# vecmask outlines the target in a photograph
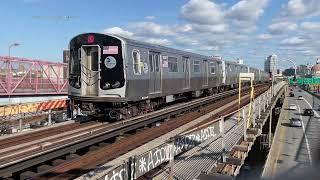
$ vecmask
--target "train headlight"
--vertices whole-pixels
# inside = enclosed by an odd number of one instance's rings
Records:
[[[117,88],[120,87],[120,83],[121,82],[117,81],[112,85],[113,88]]]
[[[111,86],[110,83],[105,83],[105,85],[101,88],[104,90],[110,89]]]

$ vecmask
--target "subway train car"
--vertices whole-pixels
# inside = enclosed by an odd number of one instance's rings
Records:
[[[112,119],[123,119],[154,110],[163,105],[182,98],[187,98],[198,97],[211,94],[232,88],[237,87],[239,72],[245,71],[246,66],[224,61],[219,59],[166,47],[137,41],[117,36],[97,33],[87,33],[76,36],[70,41],[69,48],[70,52],[69,71],[69,93],[71,110],[80,109],[83,114],[99,116],[107,116]],[[257,82],[263,80],[257,78]]]

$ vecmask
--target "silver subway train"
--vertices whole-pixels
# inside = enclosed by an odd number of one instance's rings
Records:
[[[91,115],[107,116],[113,119],[123,119],[154,110],[163,105],[183,98],[188,98],[204,96],[230,89],[238,86],[239,76],[239,72],[253,72],[255,75],[255,83],[259,82],[268,81],[269,74],[260,70],[231,62],[224,61],[220,58],[214,57],[210,57],[188,52],[166,47],[137,41],[117,36],[97,33],[86,33],[74,37],[70,42],[69,46],[70,50],[69,73],[69,93],[71,111],[78,109],[80,113]]]

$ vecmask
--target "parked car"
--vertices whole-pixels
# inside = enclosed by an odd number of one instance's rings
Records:
[[[298,98],[298,100],[303,100],[303,96],[299,95]]]
[[[290,104],[289,107],[290,110],[297,110],[297,106],[294,104]]]
[[[289,95],[290,97],[294,97],[294,93],[292,92],[290,92]]]
[[[302,123],[301,119],[297,118],[291,118],[290,121],[290,126],[293,127],[302,127]]]
[[[312,109],[305,109],[303,115],[308,116],[314,116],[314,113]]]
[[[300,92],[301,92],[301,89],[297,90]]]

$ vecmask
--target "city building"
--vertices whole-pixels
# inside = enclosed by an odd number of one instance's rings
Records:
[[[288,69],[286,69],[283,71],[283,75],[288,76],[294,76],[295,74],[295,69],[292,67]]]
[[[63,63],[68,63],[70,59],[70,51],[68,50],[63,50]]]
[[[320,76],[320,58],[318,58],[315,65],[311,68],[311,72],[313,76]]]
[[[237,57],[236,63],[239,64],[243,64],[243,60],[238,58]]]
[[[298,76],[302,76],[302,77],[306,76],[310,74],[310,70],[308,66],[309,65],[300,65],[298,66],[297,67],[297,74]]]
[[[297,72],[296,70],[297,76],[302,77],[309,77],[311,75],[311,71],[312,67],[308,64],[306,65],[298,65],[297,68]],[[286,69],[284,70],[283,74],[287,76],[293,76],[295,75],[295,71],[294,67],[290,67],[292,68]],[[315,66],[314,69],[316,69],[319,67]]]
[[[264,70],[267,72],[271,72],[273,74],[277,74],[278,72],[278,68],[279,70],[278,66],[279,62],[277,55],[273,54],[269,56],[265,59],[264,68]]]

